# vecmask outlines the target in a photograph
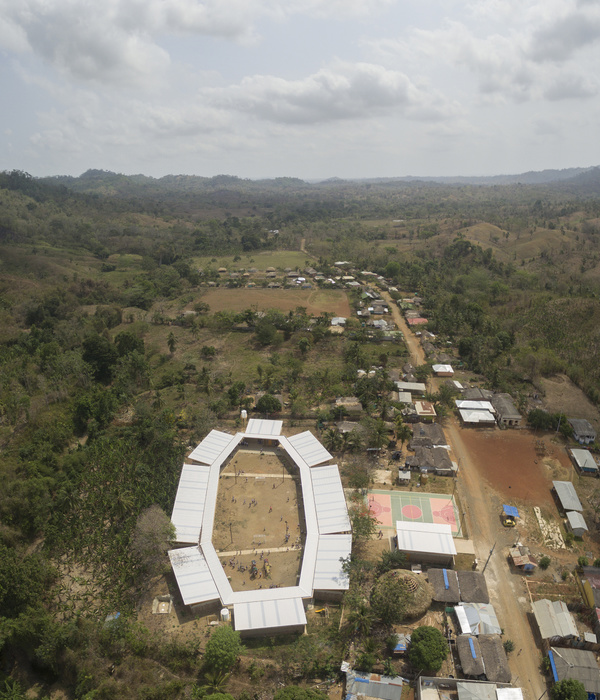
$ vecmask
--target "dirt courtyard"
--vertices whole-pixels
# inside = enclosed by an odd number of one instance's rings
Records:
[[[299,475],[286,455],[273,448],[257,449],[243,448],[237,450],[221,473],[217,498],[213,542],[234,590],[266,588],[277,586],[296,586],[300,568],[306,531]],[[250,570],[254,559],[257,570],[253,577]]]
[[[534,435],[530,430],[462,429],[461,438],[480,474],[494,489],[512,502],[530,502],[536,505],[553,505],[552,488],[552,479],[566,479],[572,468],[568,457],[562,444],[554,443],[548,435],[542,437]],[[545,455],[535,449],[537,439],[542,440],[545,450]]]

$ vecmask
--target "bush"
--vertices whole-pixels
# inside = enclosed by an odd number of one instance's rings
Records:
[[[377,661],[375,655],[369,652],[365,652],[360,655],[357,659],[355,663],[355,668],[360,671],[370,672]]]
[[[587,557],[585,556],[580,556],[577,561],[578,567],[582,568],[589,565],[589,561]]]
[[[408,657],[411,664],[414,668],[420,671],[432,671],[437,672],[441,667],[448,654],[448,645],[442,633],[436,628],[429,626],[421,626],[414,631],[411,637],[411,643],[409,648]]]
[[[547,570],[551,562],[551,560],[549,556],[544,556],[540,559],[539,563],[539,567],[543,570]]]
[[[513,652],[515,648],[514,642],[512,640],[508,639],[504,641],[503,645],[504,649],[507,654]]]
[[[226,673],[230,671],[236,663],[240,654],[243,649],[240,639],[239,632],[234,631],[231,627],[218,627],[207,643],[204,655],[204,660],[205,664],[209,669],[220,672]]]

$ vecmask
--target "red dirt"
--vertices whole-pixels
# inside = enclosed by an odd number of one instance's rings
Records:
[[[528,430],[517,431],[513,430],[483,429],[461,430],[461,438],[480,474],[495,490],[508,498],[540,505],[553,505],[553,499],[551,494],[552,476],[543,461],[544,457],[536,453],[535,444],[536,437]],[[563,467],[570,469],[568,457],[560,447],[551,443],[549,437],[544,437],[543,441],[547,451],[546,456],[558,461]]]

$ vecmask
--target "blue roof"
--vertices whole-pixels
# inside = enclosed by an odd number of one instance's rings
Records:
[[[519,513],[517,508],[513,506],[507,505],[503,505],[503,510],[504,514],[508,516],[517,518],[519,517]]]

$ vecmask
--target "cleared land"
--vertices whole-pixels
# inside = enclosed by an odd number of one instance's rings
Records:
[[[540,438],[527,430],[522,431],[490,429],[462,429],[461,438],[480,474],[499,494],[512,501],[530,502],[536,505],[553,506],[552,487],[552,475],[544,463],[544,459],[551,458],[558,461],[566,469],[571,469],[568,457],[562,448],[553,444],[548,437]],[[542,439],[546,451],[544,456],[535,450],[537,439]]]
[[[299,306],[306,307],[308,313],[312,315],[319,315],[324,312],[328,312],[338,316],[347,317],[351,315],[351,308],[346,294],[343,290],[261,289],[219,289],[208,289],[202,296],[202,301],[208,304],[212,312],[228,310],[236,312],[251,308],[260,310],[277,309],[284,312],[294,311]]]
[[[227,553],[220,557],[234,590],[266,588],[274,586],[295,586],[300,569],[305,536],[304,514],[299,479],[288,459],[271,448],[265,448],[264,452],[248,449],[239,449],[221,474],[217,499],[213,543],[218,552]],[[256,561],[257,573],[251,577],[252,560]],[[266,558],[271,567],[269,573],[265,564]]]
[[[542,400],[544,409],[550,413],[561,412],[570,417],[584,418],[591,422],[596,428],[600,428],[600,414],[597,408],[578,387],[574,385],[566,375],[557,375],[549,378],[541,378],[537,380],[541,386],[545,394]]]

